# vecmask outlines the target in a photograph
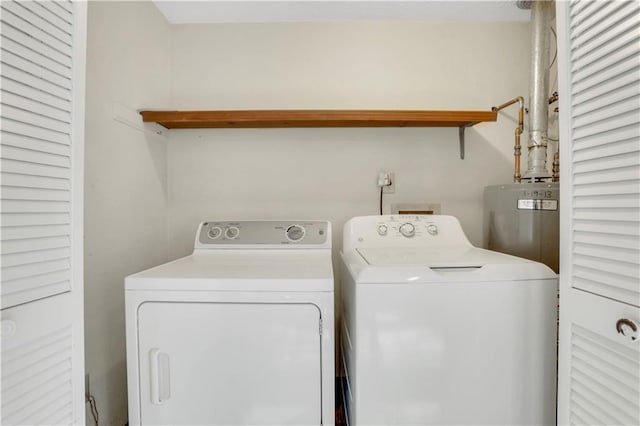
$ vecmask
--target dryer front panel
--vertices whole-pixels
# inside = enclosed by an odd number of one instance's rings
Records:
[[[143,425],[178,424],[234,425],[239,424],[274,424],[282,425],[321,424],[321,356],[320,311],[315,304],[158,302],[145,302],[138,308],[138,331],[140,419]]]

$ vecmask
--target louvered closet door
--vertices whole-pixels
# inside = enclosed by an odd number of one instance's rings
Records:
[[[72,175],[71,171],[72,93],[72,12],[68,3],[47,3],[3,1],[0,5],[2,15],[1,108],[2,209],[2,309],[71,290],[71,221]]]
[[[558,14],[561,147],[561,192],[563,199],[561,215],[561,269],[559,385],[558,419],[560,424],[640,425],[640,328],[640,300],[640,1],[572,1],[557,3]]]
[[[63,1],[4,1],[0,2],[0,81],[1,239],[1,298],[2,318],[1,425],[67,424],[84,423],[84,394],[82,258],[82,205],[84,109],[84,69],[86,38],[86,4]]]

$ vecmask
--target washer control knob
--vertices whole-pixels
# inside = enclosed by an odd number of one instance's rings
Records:
[[[211,239],[215,239],[219,238],[222,234],[222,229],[218,226],[214,226],[210,228],[208,232],[208,237]]]
[[[439,231],[437,226],[433,224],[431,224],[426,227],[428,233],[433,236],[437,235]]]
[[[295,224],[290,226],[286,228],[285,235],[287,239],[292,242],[296,242],[300,241],[305,237],[306,231],[304,227],[300,225]]]
[[[377,231],[380,236],[386,236],[388,232],[388,228],[386,225],[382,224],[377,226]]]
[[[231,240],[235,239],[239,236],[240,232],[239,228],[235,226],[230,226],[225,229],[225,233],[224,234],[227,239]]]
[[[405,237],[409,238],[414,236],[415,234],[415,226],[411,223],[406,222],[408,223],[401,224],[399,228],[399,232]]]

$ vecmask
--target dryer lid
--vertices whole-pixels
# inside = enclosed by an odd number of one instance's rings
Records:
[[[327,249],[317,250],[235,250],[215,251],[208,253],[196,253],[127,277],[125,281],[125,290],[186,290],[239,291],[333,291],[333,274],[331,256],[331,251]]]

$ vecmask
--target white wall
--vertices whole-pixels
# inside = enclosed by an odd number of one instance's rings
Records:
[[[88,9],[88,31],[85,168],[85,295],[86,373],[90,375],[90,392],[96,397],[101,424],[125,425],[127,417],[123,278],[127,275],[163,262],[167,260],[167,208],[166,141],[114,120],[114,110],[135,109],[143,105],[167,105],[169,100],[168,25],[153,4],[145,2],[92,2]],[[94,424],[89,417],[86,424]],[[137,114],[130,112],[135,121]]]
[[[409,22],[341,22],[331,23],[229,24],[175,25],[171,27],[172,106],[181,109],[346,108],[486,110],[518,95],[528,96],[530,35],[528,23]],[[396,172],[396,193],[385,198],[385,203],[440,202],[443,213],[458,216],[472,242],[480,245],[482,232],[482,192],[485,185],[511,182],[513,141],[517,107],[500,114],[499,123],[487,123],[467,130],[467,156],[463,161],[458,158],[458,132],[455,128],[435,129],[316,129],[184,130],[171,131],[168,158],[169,181],[169,247],[171,259],[190,253],[197,222],[210,219],[287,218],[315,218],[332,220],[334,227],[334,247],[341,247],[341,227],[350,216],[377,214],[378,194],[375,184],[377,172],[384,170]]]
[[[268,129],[170,131],[169,141],[114,120],[114,110],[132,110],[143,107],[172,107],[178,109],[320,108],[487,109],[518,95],[528,95],[529,65],[529,24],[486,23],[378,22],[189,25],[169,26],[152,4],[145,2],[90,2],[87,97],[85,229],[86,370],[91,376],[91,393],[96,396],[102,424],[123,424],[126,420],[126,395],[123,279],[126,275],[192,252],[194,229],[200,221],[215,218],[321,218],[334,222],[334,247],[340,248],[343,222],[353,215],[377,214],[378,194],[375,182],[379,170],[396,172],[396,193],[385,198],[385,203],[438,202],[445,213],[458,216],[474,244],[481,241],[483,186],[511,181],[515,108],[500,115],[499,122],[482,124],[467,131],[467,159],[459,160],[457,129]]]

